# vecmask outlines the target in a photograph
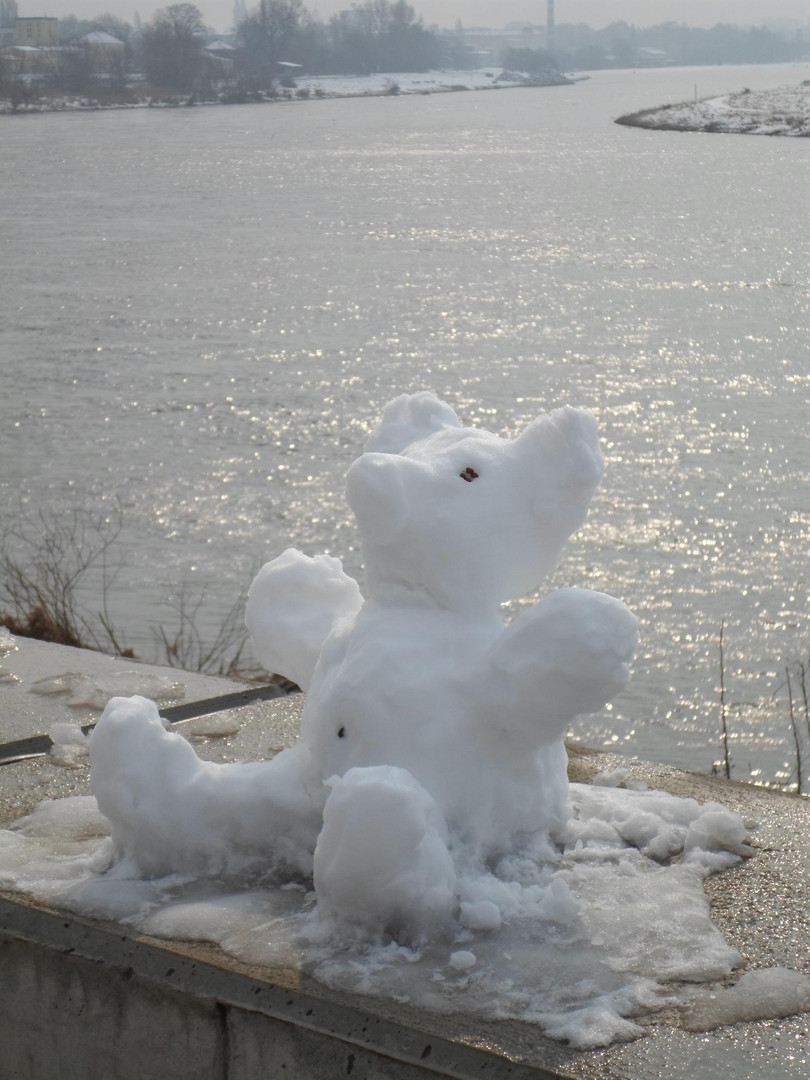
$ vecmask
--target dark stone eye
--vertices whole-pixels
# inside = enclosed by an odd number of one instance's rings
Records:
[[[461,478],[467,482],[471,482],[478,477],[479,474],[471,467],[467,467],[464,471],[459,474]]]
[[[344,738],[345,736],[345,727],[341,727],[337,734],[339,739],[340,738]]]

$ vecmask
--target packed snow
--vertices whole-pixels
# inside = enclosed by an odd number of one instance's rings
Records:
[[[308,688],[298,743],[268,760],[226,765],[201,760],[183,736],[166,730],[154,702],[138,694],[111,699],[89,741],[92,796],[46,803],[0,836],[0,884],[92,916],[122,919],[146,934],[212,941],[251,964],[296,962],[331,988],[392,998],[432,1010],[529,1021],[581,1048],[641,1035],[643,1014],[679,1000],[676,984],[723,978],[741,960],[713,925],[701,881],[751,854],[741,818],[721,806],[625,786],[621,772],[605,773],[594,786],[568,785],[563,735],[575,714],[598,710],[627,684],[637,621],[617,599],[573,587],[548,594],[506,627],[499,612],[502,601],[534,589],[557,562],[567,538],[582,524],[603,468],[593,417],[567,407],[537,418],[512,440],[461,425],[451,408],[426,392],[390,402],[348,478],[348,497],[360,527],[366,568],[365,598],[336,558],[287,551],[262,569],[249,594],[247,621],[264,664]],[[84,741],[67,725],[54,733],[58,747],[81,750]]]
[[[795,136],[810,136],[810,81],[806,80],[797,86],[760,91],[744,89],[740,92],[697,101],[649,109],[619,118],[618,123],[652,129]]]

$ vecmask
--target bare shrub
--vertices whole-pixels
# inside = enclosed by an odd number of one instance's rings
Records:
[[[116,507],[111,513],[94,515],[79,510],[51,519],[40,510],[35,516],[20,514],[17,524],[3,527],[0,537],[0,622],[16,633],[76,647],[113,651],[120,655],[132,655],[119,640],[106,607],[109,581],[108,551],[123,529],[120,509]],[[93,615],[83,613],[78,598],[78,590],[91,570],[101,573],[101,608]]]
[[[83,509],[53,518],[41,511],[34,515],[18,514],[17,524],[0,529],[0,623],[16,634],[65,645],[92,649],[135,659],[133,651],[123,644],[109,613],[108,603],[115,576],[109,565],[109,552],[123,529],[123,516],[118,506],[111,513],[94,515]],[[248,636],[243,620],[244,596],[238,597],[212,631],[201,632],[202,613],[206,597],[204,590],[197,593],[185,582],[169,605],[174,614],[168,626],[161,624],[153,631],[157,663],[213,675],[245,678],[259,675],[259,669],[248,667],[245,661]],[[101,598],[97,611],[87,611],[79,595],[83,591]]]
[[[187,584],[183,584],[176,599],[170,603],[175,617],[171,630],[162,624],[153,631],[159,655],[168,666],[224,677],[247,676],[243,659],[247,644],[247,632],[243,617],[245,597],[240,595],[220,621],[212,638],[204,636],[200,629],[202,610],[207,596],[203,589],[195,595]]]

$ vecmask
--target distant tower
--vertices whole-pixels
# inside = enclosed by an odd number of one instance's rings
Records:
[[[18,15],[16,0],[0,0],[0,26],[7,27],[15,27]]]
[[[234,0],[233,11],[233,22],[234,28],[238,30],[240,26],[245,20],[247,16],[247,13],[245,0]]]
[[[547,0],[546,44],[546,49],[549,54],[553,55],[555,46],[554,38],[555,36],[555,17],[554,0]]]

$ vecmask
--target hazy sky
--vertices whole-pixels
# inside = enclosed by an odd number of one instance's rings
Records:
[[[810,3],[806,0],[556,0],[557,22],[584,22],[598,28],[620,19],[643,27],[670,20],[697,26],[711,26],[718,22],[731,22],[748,25],[778,18],[810,20]],[[510,21],[521,20],[544,23],[546,8],[545,0],[411,0],[417,11],[423,15],[427,23],[452,27],[459,18],[467,26],[501,26]],[[157,7],[167,6],[173,0],[18,0],[19,14],[62,16],[70,13],[88,19],[104,11],[109,11],[131,22],[136,9],[145,22]],[[222,30],[232,23],[233,0],[198,0],[197,6],[201,9],[208,24]],[[311,0],[306,5],[325,17],[351,5],[351,0]],[[257,5],[247,0],[248,10]]]

